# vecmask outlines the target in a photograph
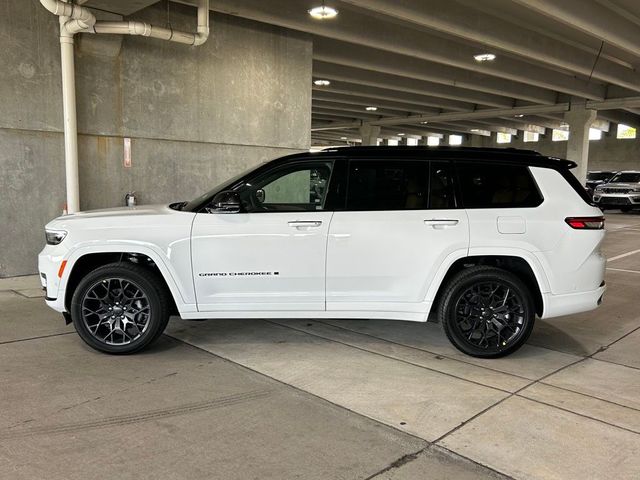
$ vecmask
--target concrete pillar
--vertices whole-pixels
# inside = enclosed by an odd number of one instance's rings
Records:
[[[589,149],[589,130],[597,115],[597,111],[584,108],[584,104],[572,104],[570,110],[564,114],[564,121],[569,124],[569,138],[567,144],[567,149],[566,158],[579,164],[572,172],[582,184],[585,184],[588,167]]]
[[[360,127],[360,133],[362,140],[362,146],[376,146],[377,144],[378,137],[380,133],[381,127],[365,124]]]
[[[472,147],[484,147],[485,145],[483,140],[486,138],[479,135],[469,135],[470,139],[468,144]]]

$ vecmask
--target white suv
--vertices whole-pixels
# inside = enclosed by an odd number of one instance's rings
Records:
[[[318,153],[295,154],[266,163],[217,187],[192,201],[168,205],[100,210],[59,217],[46,226],[47,245],[39,256],[39,268],[47,304],[71,320],[82,339],[95,349],[111,353],[129,353],[143,349],[162,333],[171,314],[187,319],[224,318],[377,318],[424,322],[435,311],[449,339],[461,352],[480,357],[499,357],[515,351],[529,338],[536,316],[548,318],[595,309],[603,297],[605,260],[599,249],[604,237],[604,219],[570,170],[575,163],[545,157],[535,152],[506,149],[395,147],[332,148]]]

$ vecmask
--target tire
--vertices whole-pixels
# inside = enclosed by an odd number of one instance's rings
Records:
[[[164,282],[155,272],[131,263],[114,263],[97,268],[82,279],[73,294],[70,309],[74,327],[83,341],[96,350],[112,354],[129,354],[141,351],[148,346],[160,336],[166,327],[170,314],[168,298],[169,293]]]
[[[456,348],[467,355],[483,358],[496,358],[508,355],[519,349],[529,339],[535,320],[535,309],[531,293],[525,284],[514,274],[498,268],[486,266],[476,266],[464,270],[456,274],[447,285],[439,310],[440,323],[447,337]]]

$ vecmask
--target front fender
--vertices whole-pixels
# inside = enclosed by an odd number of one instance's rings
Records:
[[[159,247],[149,244],[120,242],[114,243],[81,245],[69,250],[62,260],[68,261],[61,278],[60,276],[55,309],[64,312],[64,299],[66,295],[66,287],[74,267],[80,258],[90,254],[103,253],[134,253],[148,256],[157,266],[165,281],[172,295],[179,312],[197,312],[191,272],[190,259],[186,258],[176,262],[171,262]],[[175,264],[181,264],[183,268],[177,268]]]

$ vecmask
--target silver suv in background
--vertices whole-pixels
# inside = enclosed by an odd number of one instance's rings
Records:
[[[621,171],[616,174],[606,183],[597,186],[594,191],[593,201],[602,209],[620,209],[623,211],[629,211],[635,208],[640,208],[640,171]]]
[[[607,183],[617,172],[615,171],[589,171],[587,174],[586,183],[585,185],[588,192],[591,196],[593,196],[596,186]]]

